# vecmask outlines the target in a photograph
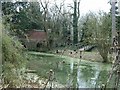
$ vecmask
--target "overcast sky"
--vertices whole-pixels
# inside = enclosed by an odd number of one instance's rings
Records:
[[[108,2],[110,0],[81,0],[80,9],[82,14],[84,14],[90,11],[97,12],[100,10],[102,10],[106,12],[109,12],[111,6],[110,5]]]
[[[99,12],[97,11],[102,10],[106,12],[109,12],[111,6],[110,5],[108,2],[110,1],[108,0],[81,0],[80,7],[80,11],[82,16],[83,15],[90,11],[95,12]],[[65,0],[65,4],[72,4],[73,6],[73,0]],[[56,0],[57,3],[59,3],[64,0]],[[53,2],[50,0],[49,0],[49,1]]]

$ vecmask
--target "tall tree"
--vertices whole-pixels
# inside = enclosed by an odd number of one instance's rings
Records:
[[[99,22],[98,23],[98,27],[97,28],[98,32],[96,37],[98,37],[94,40],[96,40],[96,43],[98,47],[98,50],[103,59],[103,62],[108,62],[108,54],[110,49],[111,43],[110,44],[111,40],[111,18],[108,16],[111,16],[105,13],[103,13],[103,16],[100,14],[102,17],[101,17]]]
[[[39,10],[41,10],[38,2],[13,2],[15,3],[11,2],[4,2],[2,3],[3,19],[5,20],[5,24],[10,24],[10,31],[11,29],[12,33],[16,33],[18,35],[24,35],[24,32],[25,34],[28,30],[37,29],[43,29],[43,24],[42,11]]]
[[[24,10],[23,12],[23,7],[24,9],[27,8],[27,2],[14,2],[16,3],[10,2],[3,2],[2,4],[3,18],[5,21],[4,25],[5,24],[10,24],[10,28],[13,33],[15,29],[18,29],[16,32],[20,34],[20,28],[21,30],[24,26],[25,27],[29,26],[27,22],[25,21],[30,21],[26,19],[28,19],[27,16],[26,17]],[[23,24],[23,22],[25,23],[27,24]]]
[[[84,42],[88,44],[91,44],[96,45],[99,52],[99,53],[103,59],[103,62],[108,62],[108,55],[110,47],[111,37],[110,39],[111,35],[111,18],[109,14],[104,12],[99,12],[99,14],[98,15],[93,13],[90,13],[86,16],[85,17],[83,21],[81,19],[81,22],[83,22],[82,29],[82,34],[81,34],[83,39],[83,43]]]
[[[120,31],[120,16],[116,16],[116,30],[119,31]]]
[[[73,20],[73,43],[76,44],[78,43],[78,24],[79,14],[80,16],[79,12],[79,8],[80,0],[78,3],[77,0],[75,0],[74,3],[74,7]]]

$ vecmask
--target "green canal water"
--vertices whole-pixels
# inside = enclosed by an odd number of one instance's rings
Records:
[[[48,78],[48,73],[51,68],[54,72],[54,77],[55,77],[54,81],[58,81],[57,82],[68,87],[72,87],[87,88],[97,88],[101,87],[102,84],[105,84],[108,78],[110,69],[111,69],[111,64],[105,64],[96,62],[92,62],[84,60],[82,60],[65,56],[50,54],[41,53],[35,52],[29,52],[30,61],[29,59],[27,66],[30,69],[36,70],[38,75],[42,78]],[[113,87],[113,81],[111,81],[108,88]]]

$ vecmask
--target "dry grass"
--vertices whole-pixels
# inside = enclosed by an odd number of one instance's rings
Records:
[[[102,62],[102,60],[103,60],[98,51],[87,52],[83,51],[81,55],[82,57],[82,59],[90,61],[93,61]],[[62,50],[59,50],[59,53],[56,54],[61,54],[67,56],[73,57],[76,58],[80,58],[80,51],[79,50],[75,51],[71,50],[64,50],[66,51]],[[53,53],[56,53],[54,50]],[[72,53],[72,54],[69,53],[73,52]]]

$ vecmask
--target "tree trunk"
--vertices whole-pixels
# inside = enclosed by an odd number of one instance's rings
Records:
[[[103,63],[107,63],[108,62],[108,58],[109,46],[105,44],[106,43],[102,41],[102,43],[101,41],[102,45],[100,44],[98,44],[98,49],[99,53],[103,59]]]
[[[76,44],[78,43],[78,28],[77,23],[78,23],[77,10],[77,2],[75,0],[74,4],[74,8],[73,21],[73,43]]]
[[[100,54],[103,59],[103,63],[107,63],[108,61],[108,53],[103,51],[104,50],[98,50]]]

